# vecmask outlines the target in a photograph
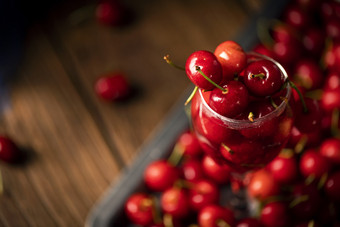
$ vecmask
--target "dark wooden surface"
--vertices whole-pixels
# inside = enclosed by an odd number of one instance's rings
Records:
[[[23,149],[29,154],[27,162],[18,165],[0,164],[1,175],[4,189],[0,199],[0,226],[40,226],[44,227],[61,226],[83,226],[88,213],[96,201],[113,181],[118,177],[122,168],[130,165],[138,154],[138,149],[146,139],[151,137],[154,128],[160,123],[188,86],[189,82],[184,73],[168,66],[162,59],[163,55],[169,53],[174,61],[183,64],[190,53],[200,49],[213,50],[222,41],[235,38],[253,13],[259,10],[264,1],[239,0],[193,1],[160,1],[148,0],[146,1],[127,1],[126,4],[136,13],[135,20],[129,26],[122,28],[112,28],[101,25],[93,18],[93,7],[96,1],[66,1],[56,4],[46,16],[30,25],[26,36],[22,62],[10,86],[8,103],[1,114],[0,125],[0,132],[8,135]],[[135,97],[123,103],[108,103],[99,99],[94,92],[93,87],[94,81],[103,74],[116,71],[123,71],[131,83],[138,88]]]

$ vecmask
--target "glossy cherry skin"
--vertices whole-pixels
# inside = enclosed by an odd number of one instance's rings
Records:
[[[207,155],[205,155],[202,160],[202,167],[205,174],[207,176],[212,180],[219,184],[225,184],[229,183],[231,171],[231,168],[227,165],[221,165],[217,163],[214,159]]]
[[[261,43],[259,44],[257,44],[253,49],[254,52],[267,56],[271,58],[274,58],[274,54],[273,54],[272,50],[271,50],[265,46]]]
[[[235,117],[237,115],[243,112],[243,110],[247,107],[249,100],[248,90],[242,82],[236,81],[227,81],[223,88],[227,91],[223,91],[216,87],[212,92],[209,101],[209,105],[213,110],[219,114],[229,118]]]
[[[265,205],[261,211],[260,218],[261,223],[266,227],[286,227],[291,226],[291,222],[288,210],[288,206],[286,203],[282,202],[270,202]]]
[[[334,88],[336,89],[332,89],[324,90],[321,97],[320,104],[322,108],[325,112],[331,112],[335,109],[340,109],[340,88]]]
[[[205,174],[202,167],[201,162],[199,159],[189,159],[185,161],[184,161],[181,166],[182,174],[184,179],[189,182],[194,182],[203,179],[205,176]]]
[[[329,172],[331,168],[331,164],[328,159],[321,155],[320,153],[313,149],[307,149],[302,155],[299,163],[299,167],[301,174],[305,177],[314,177],[315,179],[319,179]]]
[[[318,101],[310,98],[305,97],[304,100],[308,110],[306,113],[303,109],[303,105],[301,99],[296,102],[294,113],[295,112],[296,117],[295,122],[295,126],[303,133],[310,133],[312,132],[320,129],[322,116],[322,112],[320,107]]]
[[[259,220],[259,219],[252,217],[247,217],[242,219],[237,222],[236,227],[263,227],[262,223]]]
[[[144,172],[144,181],[147,187],[150,189],[154,191],[163,191],[171,187],[172,187],[175,182],[175,181],[179,179],[179,173],[176,167],[171,165],[168,161],[164,160],[157,160],[152,162],[146,167],[146,168]]]
[[[130,196],[127,200],[125,204],[125,212],[130,220],[134,223],[140,225],[145,226],[150,224],[153,223],[153,211],[155,204],[153,204],[152,198],[148,195],[144,193],[135,193]]]
[[[340,41],[340,25],[339,18],[335,17],[332,18],[326,21],[326,32],[327,36],[333,39],[334,40]]]
[[[181,134],[176,143],[177,147],[178,146],[183,150],[183,154],[186,156],[193,157],[198,157],[202,155],[202,150],[199,144],[199,142],[195,134],[191,131],[186,131],[182,133]]]
[[[272,95],[278,91],[283,85],[285,81],[285,77],[277,65],[270,61],[265,59],[250,63],[244,70],[244,82],[249,91],[256,96],[268,96]]]
[[[169,214],[174,218],[183,218],[187,216],[190,211],[190,206],[189,204],[187,191],[185,189],[176,187],[171,187],[173,188],[169,188],[162,193],[161,198],[161,205],[163,212]]]
[[[331,90],[336,89],[340,87],[340,72],[332,71],[331,71],[327,73],[323,86],[323,90]]]
[[[330,200],[339,203],[340,201],[340,172],[339,170],[329,175],[328,178],[323,188],[328,198],[332,199]]]
[[[271,197],[278,195],[280,192],[280,187],[274,179],[270,172],[265,169],[261,169],[254,172],[251,177],[248,185],[247,186],[247,192],[250,197],[253,198],[263,201],[268,198]]]
[[[326,38],[325,34],[323,30],[314,26],[312,26],[306,30],[303,34],[302,39],[302,44],[304,48],[308,53],[313,55],[313,57],[319,58],[321,55],[325,45],[325,38]]]
[[[117,101],[122,100],[128,97],[131,93],[131,88],[129,83],[127,80],[125,75],[121,73],[111,73],[113,74],[109,74],[102,76],[96,81],[95,86],[95,90],[98,96],[105,100],[110,101]]]
[[[208,90],[212,90],[215,86],[203,77],[197,69],[198,66],[202,72],[213,81],[218,85],[222,79],[222,68],[220,63],[214,54],[208,51],[204,50],[200,50],[191,54],[187,59],[185,67],[186,73],[189,79],[197,86],[202,89]]]
[[[294,75],[293,80],[298,84],[299,84],[307,90],[313,90],[321,87],[322,83],[323,83],[324,77],[323,73],[317,62],[311,59],[302,59],[296,63],[294,71]]]
[[[317,213],[321,204],[321,197],[319,192],[317,188],[314,184],[307,185],[304,183],[299,183],[295,185],[294,186],[292,192],[292,200],[290,204],[290,206],[292,213],[296,219],[301,220],[309,220],[313,218]]]
[[[21,158],[22,154],[22,153],[18,147],[10,137],[4,135],[0,135],[0,160],[1,160],[7,163],[14,163],[18,161]]]
[[[224,42],[223,42],[217,46],[214,52],[214,53],[218,60],[221,64],[223,72],[223,82],[231,80],[233,80],[235,76],[236,75],[241,72],[246,65],[247,61],[247,57],[245,52],[241,46],[237,43],[233,41],[229,40]]]
[[[105,0],[100,2],[97,6],[95,13],[95,15],[99,23],[109,26],[116,26],[120,25],[124,22],[126,11],[126,10],[120,2],[121,1],[115,0]]]
[[[202,180],[198,180],[192,184],[188,193],[188,197],[191,209],[195,211],[199,211],[200,210],[204,207],[211,204],[218,204],[220,194],[219,190],[218,185],[213,182],[213,181],[206,179],[200,179]]]
[[[217,205],[207,205],[207,206],[201,209],[198,215],[198,223],[200,227],[210,227],[229,226],[234,226],[235,222],[235,219],[233,211],[231,209]]]
[[[288,69],[300,58],[302,54],[302,46],[300,43],[294,42],[288,42],[288,43],[280,41],[275,41],[272,47],[272,51],[275,59],[287,69]]]
[[[294,154],[286,155],[282,152],[280,155],[275,158],[267,166],[268,171],[270,172],[275,181],[282,185],[286,185],[294,183],[298,178],[299,171],[296,157]]]
[[[295,28],[300,30],[301,29],[305,28],[309,25],[310,21],[310,19],[307,13],[299,7],[294,5],[290,5],[292,6],[287,7],[284,13],[283,18],[284,22]]]
[[[335,164],[340,165],[340,139],[338,138],[328,138],[324,140],[323,140],[320,146],[319,151],[321,155],[329,159],[329,161]]]
[[[340,61],[340,42],[334,42],[331,46],[327,48],[323,59],[323,62],[327,68],[327,69],[332,70],[336,70],[334,71],[340,72],[340,64],[338,64]]]

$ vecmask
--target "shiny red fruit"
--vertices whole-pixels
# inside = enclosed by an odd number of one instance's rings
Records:
[[[286,227],[291,226],[291,222],[288,210],[288,206],[286,203],[282,202],[270,202],[265,205],[261,211],[260,218],[261,223],[266,227]]]
[[[152,162],[146,167],[146,168],[144,172],[144,181],[147,187],[155,191],[163,191],[173,186],[175,182],[175,181],[179,179],[179,173],[176,167],[171,165],[168,161],[164,160],[157,160]]]
[[[214,204],[218,204],[220,193],[219,189],[217,184],[216,184],[210,180],[206,179],[200,179],[202,180],[198,180],[191,185],[188,195],[189,202],[192,209],[192,210],[197,211],[201,210],[202,208],[208,205]]]
[[[201,163],[202,162],[198,159],[196,159],[192,158],[194,159],[189,159],[184,161],[181,166],[182,174],[184,179],[189,182],[195,182],[195,181],[203,179],[205,176]]]
[[[324,140],[323,140],[320,146],[319,151],[321,155],[329,159],[329,161],[335,164],[340,165],[340,139],[338,138],[328,138]]]
[[[295,125],[299,130],[300,132],[305,133],[310,133],[320,129],[321,125],[322,113],[321,109],[317,100],[305,97],[304,99],[307,109],[307,113],[303,108],[303,104],[301,100],[296,101],[295,112],[296,117],[295,121]]]
[[[217,205],[209,205],[201,209],[198,215],[198,223],[200,227],[210,227],[229,226],[234,226],[235,224],[235,219],[233,211],[231,209]]]
[[[122,100],[126,98],[130,95],[131,89],[125,75],[120,73],[116,73],[112,74],[109,74],[102,76],[96,81],[95,86],[95,90],[98,96],[105,100],[110,101],[117,101]]]
[[[144,193],[135,193],[130,196],[127,200],[125,204],[125,212],[131,222],[136,223],[134,224],[145,226],[153,223],[153,210],[155,205],[151,197],[148,195]]]
[[[331,164],[329,160],[320,154],[320,153],[313,149],[305,150],[300,159],[299,167],[301,174],[305,177],[312,177],[316,179],[319,179],[329,172],[331,168]]]
[[[261,169],[256,171],[251,175],[251,177],[249,183],[247,186],[247,190],[248,194],[251,198],[255,198],[262,201],[270,197],[278,195],[280,192],[280,187],[274,179],[270,172],[265,169]]]
[[[99,23],[110,26],[117,26],[122,24],[125,16],[126,10],[118,0],[104,0],[98,4],[95,13],[95,15]]]
[[[193,53],[189,56],[186,62],[185,68],[188,78],[197,86],[202,89],[208,90],[212,90],[215,86],[205,78],[202,75],[199,71],[198,68],[208,77],[217,84],[222,80],[222,68],[220,63],[214,54],[208,51],[204,50],[200,50]]]
[[[276,157],[273,161],[268,164],[267,168],[273,177],[275,181],[279,183],[284,185],[291,184],[297,180],[299,172],[297,160],[294,154],[287,156],[283,153],[282,154]]]
[[[331,201],[338,202],[336,203],[340,202],[340,171],[336,171],[329,176],[324,186],[324,190],[327,196],[327,197],[331,199]]]
[[[323,90],[331,90],[335,89],[340,88],[340,72],[333,71],[329,71],[331,72],[328,72],[325,78],[324,84],[323,86]]]
[[[198,157],[202,154],[202,150],[199,144],[199,142],[195,134],[191,131],[184,131],[179,137],[175,145],[180,147],[178,148],[182,150],[184,155],[191,157]]]
[[[223,82],[231,80],[233,80],[235,76],[236,75],[241,72],[246,65],[247,61],[247,57],[245,52],[241,46],[237,43],[233,41],[229,40],[224,42],[223,42],[217,46],[214,52],[214,53],[218,60],[221,64],[223,72]]]
[[[0,135],[0,160],[1,160],[8,163],[13,163],[17,161],[21,158],[22,154],[20,150],[17,146],[13,141],[12,139],[6,136],[2,135],[1,137]]]
[[[263,227],[263,226],[259,219],[258,219],[254,217],[247,217],[242,219],[237,222],[236,227]]]
[[[322,108],[325,112],[329,112],[330,114],[333,110],[338,109],[340,109],[340,87],[338,88],[326,90],[323,91],[322,94],[320,102]]]
[[[185,189],[176,187],[172,187],[164,191],[161,196],[161,207],[163,211],[164,212],[171,215],[174,218],[183,218],[187,216],[190,211],[190,206],[189,204],[187,191]]]
[[[340,63],[339,65],[340,59],[340,42],[335,42],[327,48],[324,57],[323,62],[327,68],[327,69],[332,70],[336,70],[334,71],[340,72]]]
[[[317,62],[311,59],[306,59],[306,58],[299,61],[295,64],[295,68],[293,74],[294,74],[293,79],[298,84],[299,84],[307,90],[313,90],[321,87],[324,79],[324,75],[323,72]]]
[[[228,183],[230,179],[231,169],[228,165],[221,165],[217,163],[214,159],[209,156],[205,155],[203,158],[202,162],[202,166],[203,170],[208,177],[212,180],[219,184],[226,184]]]

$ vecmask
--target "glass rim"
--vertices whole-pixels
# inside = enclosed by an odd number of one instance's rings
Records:
[[[251,128],[256,127],[262,124],[265,120],[269,120],[275,117],[280,115],[285,109],[291,96],[291,87],[289,83],[288,82],[286,88],[287,90],[285,98],[288,100],[286,101],[283,100],[280,104],[275,110],[264,116],[259,118],[254,119],[254,121],[246,120],[235,119],[226,117],[214,111],[207,103],[204,98],[202,93],[202,89],[198,89],[199,94],[203,104],[206,109],[215,117],[221,120],[224,124],[228,125],[228,127],[236,128]],[[247,55],[252,56],[254,56],[259,58],[263,58],[272,62],[280,69],[283,74],[285,78],[285,82],[288,78],[288,75],[286,71],[282,65],[280,63],[269,57],[255,52],[248,52]]]

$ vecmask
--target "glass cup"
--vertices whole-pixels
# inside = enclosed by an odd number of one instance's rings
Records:
[[[251,105],[256,106],[261,105],[261,102],[274,102],[275,109],[269,113],[252,121],[246,118],[234,119],[225,117],[217,113],[207,104],[211,91],[198,90],[192,100],[191,105],[191,117],[193,129],[197,136],[204,151],[219,163],[228,165],[232,168],[234,172],[242,173],[263,167],[276,157],[288,141],[293,122],[293,114],[289,102],[291,95],[291,87],[287,82],[285,88],[270,98],[262,99],[254,97],[251,98]],[[247,53],[248,63],[264,59],[270,60],[277,65],[287,80],[288,77],[286,72],[280,64],[271,58],[255,53]]]

